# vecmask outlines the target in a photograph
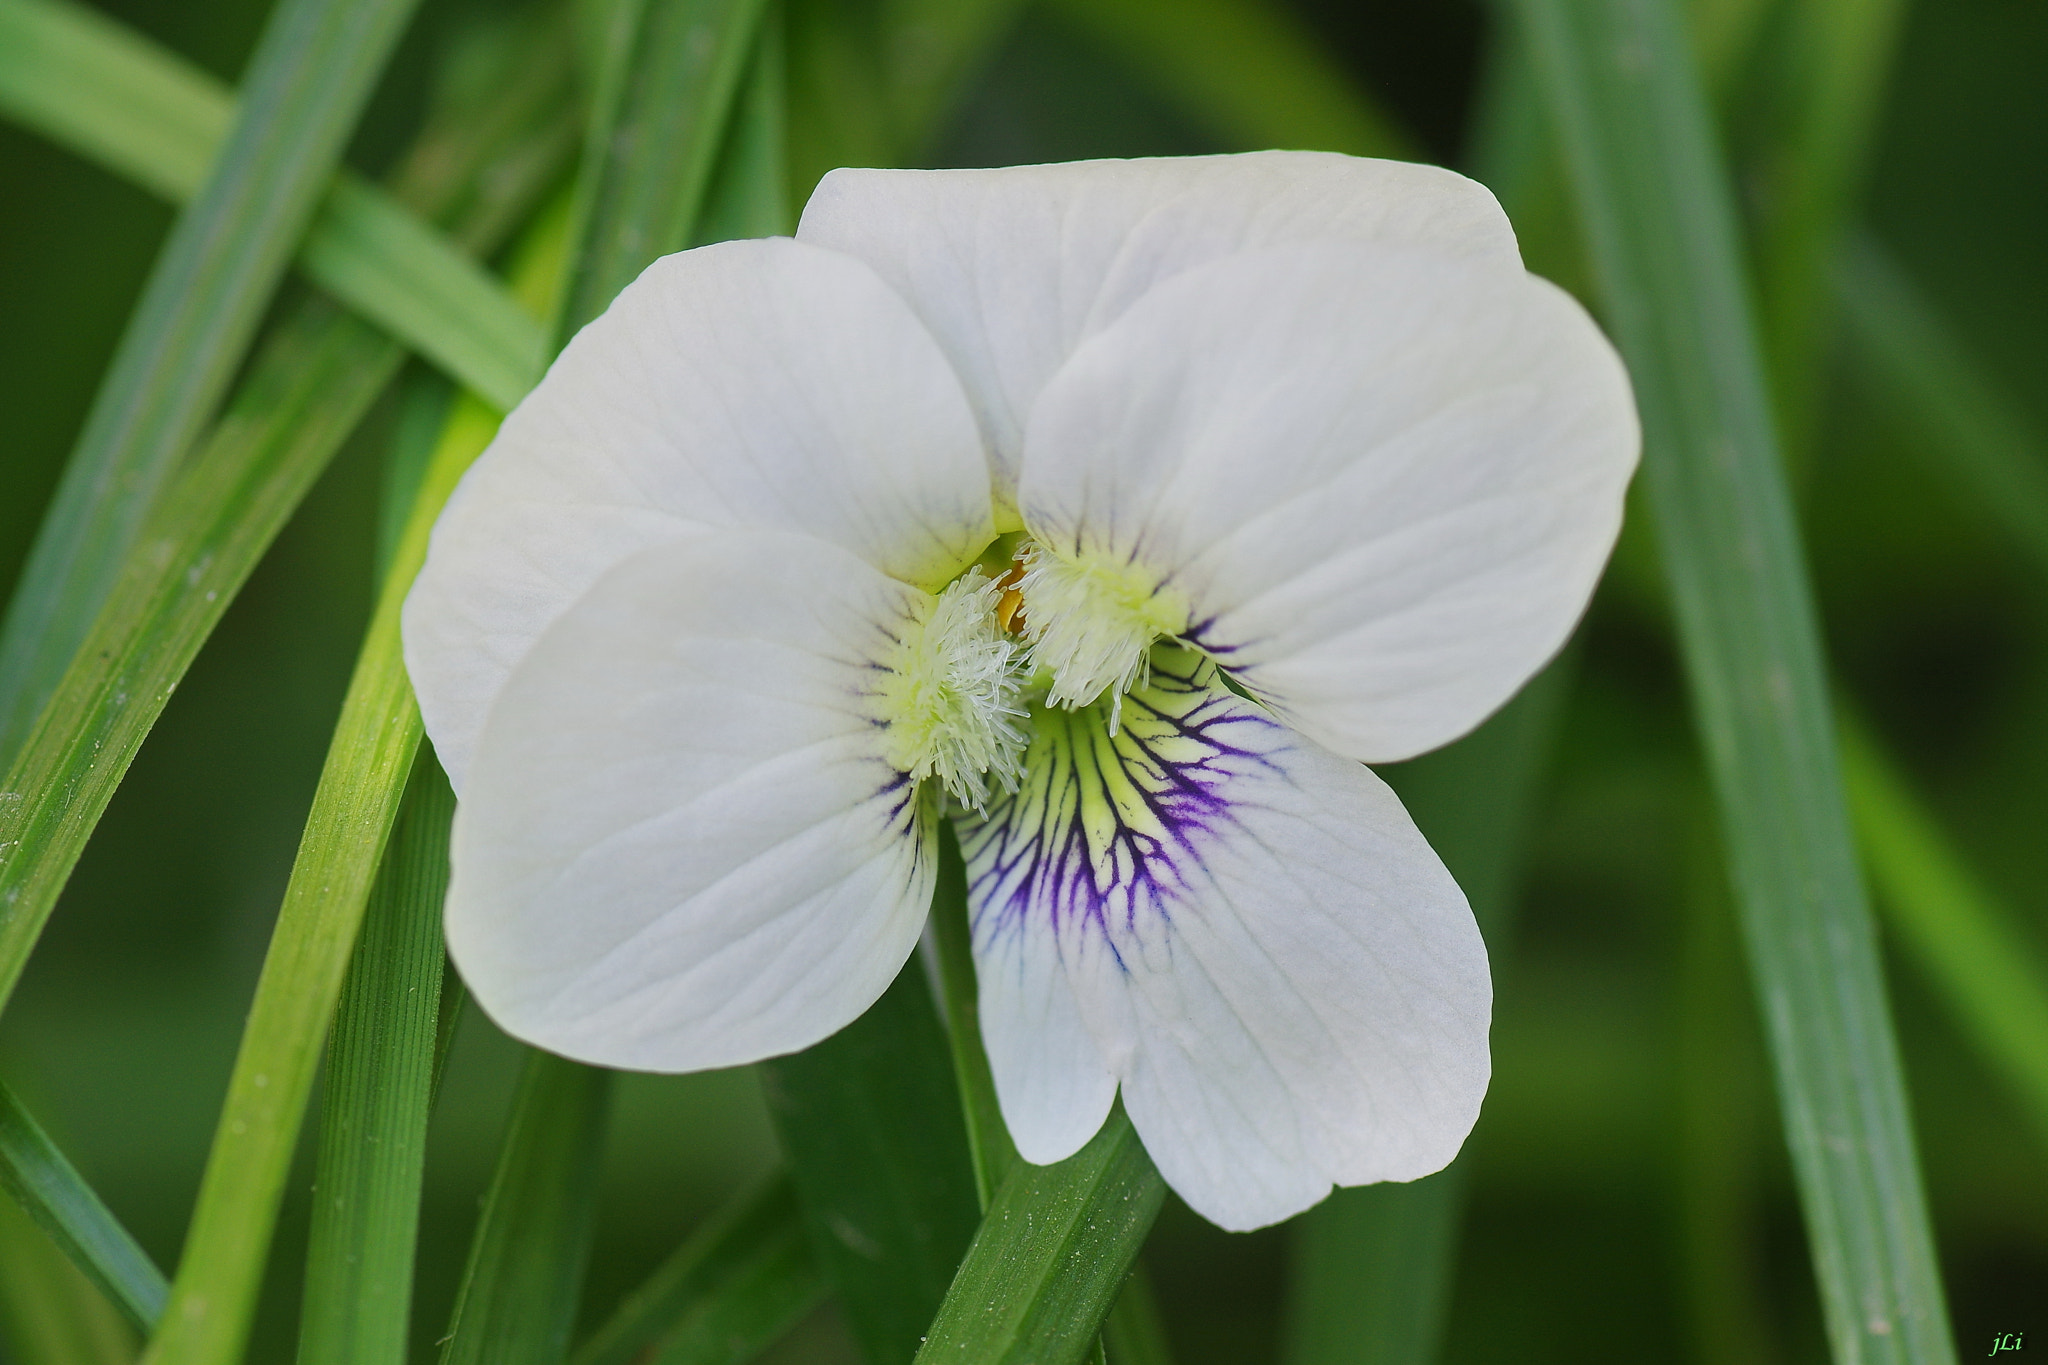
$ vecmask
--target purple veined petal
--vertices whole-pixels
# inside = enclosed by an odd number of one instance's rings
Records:
[[[1227,1229],[1262,1227],[1318,1202],[1332,1185],[1413,1179],[1447,1165],[1471,1127],[1487,1084],[1491,992],[1484,948],[1464,898],[1390,792],[1370,771],[1316,746],[1222,686],[1211,663],[1182,648],[1155,649],[1151,685],[1127,696],[1116,736],[1098,707],[1040,712],[1023,789],[983,819],[962,822],[984,1029],[1004,1111],[1029,1159],[1065,1157],[1094,1133],[1119,1083],[1132,1120],[1168,1182],[1196,1211]],[[1048,1096],[1060,1102],[1052,1120],[1040,1108]]]

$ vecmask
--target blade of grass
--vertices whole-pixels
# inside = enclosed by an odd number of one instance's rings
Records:
[[[457,480],[496,430],[496,415],[467,399],[450,416],[381,593],[336,728],[248,1018],[164,1321],[143,1359],[151,1365],[227,1365],[241,1354],[316,1064],[381,856],[421,737],[420,717],[403,666],[397,617],[405,594],[424,557],[430,527]],[[514,278],[528,289],[544,286],[560,270],[559,216],[537,227]]]
[[[963,1362],[986,1365],[1074,1365],[1088,1354],[1163,1202],[1165,1187],[1119,1103],[1098,1135],[1075,1156],[1050,1167],[1016,1163],[997,1193],[915,1358],[917,1365]]]
[[[1645,425],[1645,470],[1710,775],[1715,788],[1831,1341],[1841,1361],[1950,1361],[1953,1356],[1876,946],[1843,802],[1811,595],[1778,457],[1738,260],[1732,208],[1684,35],[1668,0],[1518,0],[1542,88],[1564,149],[1609,318],[1631,368]]]
[[[216,78],[97,10],[65,0],[5,0],[0,5],[0,112],[164,199],[182,204],[198,194],[233,121],[232,95]]]
[[[136,1332],[102,1294],[24,1212],[5,1198],[0,1201],[0,1311],[0,1352],[15,1365],[127,1365],[137,1350]]]
[[[554,1365],[565,1357],[580,1300],[582,1273],[589,1251],[611,1073],[528,1048],[526,1066],[440,1358],[442,1365]]]
[[[0,1190],[4,1190],[138,1330],[149,1331],[160,1317],[169,1291],[163,1275],[4,1083],[0,1085]]]
[[[1860,191],[1905,6],[1902,0],[1795,0],[1785,7],[1785,30],[1770,52],[1782,109],[1754,183],[1760,207],[1756,252],[1765,352],[1770,365],[1783,443],[1797,458],[1812,444],[1821,393],[1822,361],[1831,310],[1828,270]]]
[[[629,66],[620,80],[608,154],[600,158],[582,190],[587,235],[568,292],[567,332],[593,318],[654,259],[691,245],[764,7],[764,0],[645,0]]]
[[[298,1365],[403,1365],[408,1341],[414,1260],[445,951],[441,935],[441,907],[448,879],[447,841],[455,797],[429,751],[418,756],[344,983],[328,1047],[314,1207],[303,1290]]]
[[[315,298],[294,311],[263,346],[222,422],[179,474],[130,555],[113,595],[0,787],[0,1008],[9,994],[87,838],[173,688],[271,540],[401,361],[401,347],[372,327]],[[496,102],[512,126],[453,107],[422,138],[423,156],[408,163],[399,184],[429,207],[453,204],[460,238],[484,248],[506,227],[510,209],[538,197],[566,145],[561,135],[566,89],[557,81]],[[479,180],[492,183],[487,195],[467,192]]]
[[[236,119],[206,184],[175,224],[102,383],[24,568],[0,634],[0,754],[11,755],[58,681],[112,587],[158,493],[223,396],[394,42],[417,0],[280,0],[258,43]]]
[[[755,49],[691,244],[786,234],[793,230],[795,218],[789,207],[786,165],[787,107],[786,45],[782,7],[774,4],[764,13],[756,38]]]
[[[827,1287],[810,1247],[794,1190],[787,1177],[780,1174],[759,1189],[746,1193],[691,1234],[613,1313],[570,1358],[573,1365],[741,1365],[770,1344],[823,1301]]]
[[[921,963],[913,957],[875,1006],[831,1038],[802,1053],[761,1063],[763,1086],[795,1187],[801,1197],[819,1265],[835,1288],[854,1336],[873,1365],[894,1365],[910,1356],[938,1309],[975,1229],[979,1212],[965,1131],[944,1037]]]
[[[1349,77],[1329,49],[1294,18],[1291,11],[1267,0],[1056,0],[1061,17],[1113,50],[1188,114],[1239,149],[1281,147],[1399,158],[1415,156],[1414,142]]]
[[[178,204],[198,193],[234,118],[233,95],[208,74],[91,10],[59,0],[0,0],[0,109],[78,153]],[[317,285],[501,408],[508,408],[531,386],[545,358],[542,331],[473,260],[383,193],[343,168],[330,185],[298,251],[298,264]]]

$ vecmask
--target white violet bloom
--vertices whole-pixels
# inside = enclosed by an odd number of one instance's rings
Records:
[[[1343,1185],[1418,1178],[1447,1164],[1474,1123],[1489,1076],[1490,981],[1484,947],[1463,896],[1387,787],[1367,767],[1442,746],[1498,708],[1567,638],[1615,540],[1639,436],[1624,368],[1578,304],[1522,267],[1511,227],[1486,189],[1440,168],[1298,152],[970,171],[833,171],[810,200],[795,238],[723,243],[660,259],[572,342],[460,485],[405,609],[406,656],[433,742],[460,795],[446,923],[452,954],[482,1007],[512,1035],[586,1062],[662,1072],[730,1066],[807,1047],[855,1019],[886,989],[917,945],[934,884],[939,821],[955,820],[966,858],[982,1027],[1005,1119],[1027,1161],[1059,1161],[1094,1135],[1118,1096],[1169,1185],[1226,1229],[1277,1222]]]

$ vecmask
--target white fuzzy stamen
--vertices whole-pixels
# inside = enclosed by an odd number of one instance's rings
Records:
[[[1161,585],[1157,576],[1138,564],[1086,555],[1070,557],[1033,545],[1023,560],[1025,571],[1020,585],[1034,662],[1051,673],[1048,701],[1072,708],[1090,704],[1106,692],[1111,695],[1110,732],[1117,731],[1122,695],[1148,681],[1150,649],[1159,638],[1180,634],[1188,626],[1190,607],[1184,595]]]
[[[936,776],[955,798],[977,811],[986,811],[992,781],[1006,793],[1017,790],[1028,736],[1021,722],[1028,716],[1020,698],[1024,682],[1022,642],[998,628],[993,612],[1002,590],[978,568],[947,586],[904,631],[879,688],[889,763],[915,780]]]

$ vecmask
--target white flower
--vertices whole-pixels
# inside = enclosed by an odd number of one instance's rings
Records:
[[[796,238],[717,245],[660,260],[573,342],[460,487],[406,608],[406,653],[432,738],[461,795],[447,916],[451,950],[482,1006],[510,1033],[595,1063],[668,1072],[737,1064],[808,1046],[852,1020],[882,992],[915,947],[932,889],[937,820],[957,818],[967,859],[983,1026],[1005,1117],[1025,1158],[1050,1163],[1081,1147],[1121,1094],[1165,1179],[1199,1212],[1230,1229],[1283,1219],[1340,1185],[1416,1178],[1447,1163],[1474,1121],[1489,1075],[1486,955],[1463,897],[1386,787],[1367,769],[1455,739],[1508,698],[1566,639],[1611,548],[1639,439],[1625,373],[1596,328],[1565,294],[1524,272],[1507,222],[1485,189],[1441,169],[1309,153],[953,172],[835,171],[817,190]]]

